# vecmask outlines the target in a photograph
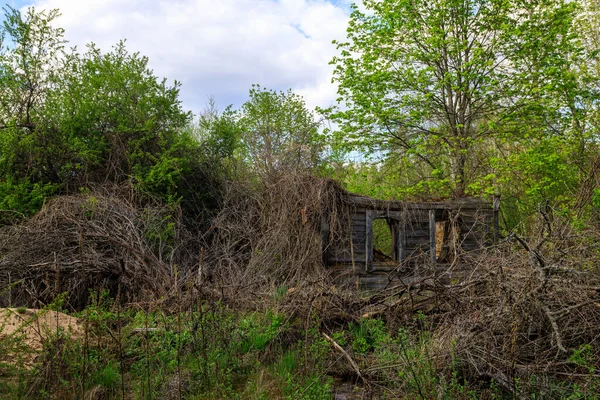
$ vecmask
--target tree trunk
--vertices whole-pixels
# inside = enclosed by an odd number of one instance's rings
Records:
[[[466,155],[461,151],[459,150],[457,155],[455,157],[453,169],[453,176],[455,189],[453,194],[455,198],[465,197],[465,191],[466,187],[465,182]]]

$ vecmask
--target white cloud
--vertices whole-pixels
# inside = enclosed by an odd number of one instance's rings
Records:
[[[335,98],[335,87],[330,84],[332,68],[328,63],[336,52],[331,40],[344,38],[348,17],[347,0],[222,0],[35,0],[34,7],[43,9],[60,8],[62,16],[58,22],[66,31],[67,40],[81,48],[86,43],[93,41],[106,51],[119,40],[126,37],[130,51],[138,51],[149,57],[151,66],[157,75],[182,81],[182,97],[185,107],[195,111],[202,109],[208,97],[213,94],[221,106],[244,101],[251,83],[259,83],[264,87],[283,90],[290,88],[304,96],[310,107],[331,105]]]

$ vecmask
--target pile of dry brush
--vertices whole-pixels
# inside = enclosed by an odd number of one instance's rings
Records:
[[[423,277],[406,285],[388,289],[365,300],[366,306],[360,311],[367,316],[380,315],[387,319],[388,327],[416,325],[418,330],[427,329],[432,339],[425,351],[438,372],[451,376],[451,368],[460,368],[461,376],[472,382],[493,381],[507,392],[521,395],[534,387],[537,392],[556,395],[560,382],[577,382],[584,390],[586,385],[597,385],[600,381],[598,370],[600,363],[600,250],[600,233],[596,228],[576,232],[564,221],[549,223],[547,218],[541,218],[537,234],[526,239],[512,233],[501,244],[482,253],[468,257],[468,273],[460,280],[449,283],[438,273]],[[375,382],[391,382],[398,372],[408,367],[408,363],[382,368],[378,359],[362,359],[363,376]],[[413,317],[418,314],[425,314],[426,323],[419,322]]]
[[[465,254],[454,268],[468,271],[458,280],[448,281],[448,274],[438,270],[427,276],[408,276],[407,283],[368,296],[341,291],[333,285],[321,263],[320,227],[324,217],[332,228],[330,234],[344,241],[346,210],[341,190],[334,182],[289,174],[258,189],[249,190],[247,186],[232,186],[225,205],[214,223],[215,234],[209,258],[214,280],[241,303],[247,304],[272,294],[275,284],[294,288],[293,292],[279,300],[278,306],[290,314],[305,318],[317,314],[326,330],[342,326],[344,322],[377,316],[387,319],[389,328],[414,323],[414,314],[426,314],[432,339],[429,355],[438,372],[451,374],[450,367],[459,365],[465,378],[480,381],[494,381],[506,391],[516,393],[519,385],[521,390],[536,376],[536,389],[541,391],[558,381],[589,381],[600,363],[600,229],[591,226],[582,231],[573,228],[569,221],[549,218],[544,212],[530,228],[531,234],[525,238],[512,233],[499,245],[480,253]],[[358,372],[365,381],[393,382],[403,364],[383,369],[377,359],[367,359],[354,365],[346,364],[352,373],[358,364],[366,370]],[[369,374],[373,362],[377,372]]]
[[[326,272],[322,266],[322,245],[321,228],[324,223],[331,227],[329,235],[345,235],[344,218],[340,218],[345,206],[339,186],[335,182],[305,175],[283,174],[266,181],[257,187],[241,184],[231,184],[220,212],[213,222],[213,235],[209,244],[207,258],[213,277],[228,286],[238,285],[255,290],[265,284],[293,286],[316,279],[325,278]]]
[[[334,182],[296,174],[285,174],[264,183],[230,183],[208,231],[192,235],[180,222],[177,211],[156,204],[140,206],[127,190],[96,191],[87,195],[65,196],[52,200],[34,218],[0,231],[0,301],[14,305],[40,306],[51,301],[58,293],[68,292],[68,305],[76,309],[85,306],[90,289],[107,289],[122,302],[155,300],[176,294],[187,299],[210,296],[244,307],[271,301],[276,287],[289,289],[276,306],[289,315],[306,318],[318,314],[324,330],[333,330],[349,321],[376,316],[387,319],[389,329],[414,323],[416,312],[426,314],[433,343],[428,353],[441,374],[459,361],[464,375],[470,379],[493,380],[510,392],[516,392],[516,384],[536,375],[549,381],[536,383],[550,385],[550,379],[579,380],[589,376],[600,363],[600,229],[574,230],[569,224],[540,217],[539,234],[523,238],[513,234],[489,251],[461,260],[469,272],[461,280],[449,282],[437,272],[368,296],[336,289],[322,265],[321,225],[328,223],[331,235],[343,240],[345,207],[341,190]],[[348,348],[347,357],[358,361],[350,368],[368,382],[391,382],[403,365],[371,368],[380,361],[352,354]]]
[[[78,310],[87,304],[90,290],[100,291],[108,290],[122,301],[132,301],[168,295],[174,283],[173,278],[182,276],[182,272],[176,270],[193,259],[187,245],[193,240],[179,222],[172,210],[158,204],[139,206],[132,193],[124,188],[112,188],[87,194],[58,197],[48,202],[38,214],[21,224],[4,228],[0,232],[0,299],[5,305],[39,307],[49,303],[60,293],[68,293],[66,306]]]
[[[59,293],[68,292],[68,306],[76,310],[85,306],[90,288],[95,291],[108,290],[122,302],[153,301],[185,292],[244,300],[243,294],[257,294],[278,286],[295,286],[305,281],[327,279],[321,263],[321,225],[325,217],[333,228],[331,234],[344,231],[337,220],[341,204],[339,188],[334,182],[297,174],[283,174],[259,184],[230,183],[209,229],[201,234],[189,232],[182,222],[180,212],[156,203],[140,202],[133,192],[123,187],[100,188],[89,194],[58,197],[48,202],[38,214],[21,224],[0,229],[0,301],[12,305],[40,306],[51,302]]]
[[[469,279],[440,292],[449,306],[453,305],[454,311],[440,314],[435,334],[447,362],[452,356],[463,361],[467,376],[492,378],[506,390],[516,392],[519,381],[523,387],[530,382],[530,378],[535,375],[538,387],[551,385],[551,381],[577,380],[594,374],[600,364],[600,279],[598,243],[598,232],[573,232],[566,223],[557,231],[549,231],[527,241],[513,234],[506,242],[493,252],[480,256]],[[578,360],[571,358],[577,352],[585,356]]]

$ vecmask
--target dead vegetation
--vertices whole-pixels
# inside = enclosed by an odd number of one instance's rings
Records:
[[[340,188],[335,182],[299,174],[281,174],[253,188],[246,184],[231,184],[220,212],[214,220],[206,247],[205,265],[209,268],[213,278],[236,292],[240,289],[251,290],[277,285],[295,286],[307,281],[327,279],[326,271],[322,267],[322,247],[321,226],[325,220],[330,227],[330,237],[343,236],[345,231],[343,214],[344,203],[340,196]]]
[[[0,288],[5,303],[24,305],[48,304],[58,293],[69,292],[67,306],[80,310],[86,303],[89,289],[107,289],[122,303],[168,298],[176,293],[179,311],[199,300],[218,299],[238,309],[275,307],[291,320],[298,319],[305,329],[316,319],[328,341],[335,343],[338,371],[357,376],[365,386],[378,382],[392,382],[409,361],[383,367],[375,357],[356,354],[334,342],[333,332],[361,319],[383,318],[391,335],[402,325],[430,332],[427,356],[436,373],[448,376],[458,368],[463,379],[479,384],[493,381],[506,392],[514,394],[534,376],[542,389],[558,381],[583,382],[595,375],[600,361],[600,276],[598,269],[600,233],[594,226],[578,232],[569,224],[542,214],[535,235],[524,238],[512,233],[499,245],[479,255],[468,254],[451,264],[454,269],[460,263],[468,272],[459,279],[442,279],[439,272],[414,278],[368,296],[335,287],[322,264],[321,223],[328,221],[331,235],[343,240],[345,206],[335,182],[297,175],[284,175],[260,185],[231,184],[210,229],[203,236],[192,237],[178,222],[176,211],[156,206],[139,207],[136,202],[114,192],[60,197],[48,203],[40,213],[21,225],[6,228],[0,235]],[[415,323],[415,315],[424,315],[428,324]]]
[[[449,267],[463,272],[454,275],[439,271],[417,277],[408,275],[405,282],[365,297],[334,287],[321,266],[321,242],[318,235],[321,218],[326,215],[333,227],[331,235],[342,235],[344,205],[339,196],[339,188],[330,182],[313,179],[304,181],[293,176],[276,181],[257,197],[233,196],[215,222],[219,232],[212,265],[221,277],[220,282],[237,282],[231,287],[236,299],[257,300],[257,293],[272,293],[273,286],[289,284],[295,289],[279,303],[287,312],[305,318],[312,313],[319,315],[325,330],[334,331],[344,321],[357,321],[363,318],[383,317],[392,333],[396,327],[414,325],[414,315],[426,315],[431,336],[429,355],[437,370],[448,375],[458,359],[462,377],[475,382],[494,382],[505,391],[513,394],[529,384],[532,377],[539,377],[535,384],[541,389],[559,381],[576,381],[595,376],[594,370],[600,363],[600,275],[598,268],[600,233],[597,229],[576,230],[565,220],[540,213],[538,223],[531,228],[533,234],[526,238],[511,234],[498,245],[480,254],[464,253]],[[364,373],[360,379],[391,382],[398,370],[407,366],[396,365],[383,380],[387,368],[377,368],[377,374]],[[362,359],[361,370],[370,371],[377,360]],[[586,359],[574,359],[573,354],[584,354]],[[351,375],[357,366],[347,363]]]
[[[559,382],[579,382],[583,385],[598,379],[597,368],[600,364],[600,272],[597,268],[598,254],[594,247],[598,240],[598,232],[590,229],[584,232],[574,231],[569,224],[549,221],[541,216],[540,235],[525,239],[512,233],[499,245],[482,254],[470,256],[466,276],[447,283],[440,273],[420,277],[409,284],[387,289],[365,300],[369,305],[362,310],[364,318],[380,316],[387,320],[389,326],[413,326],[418,330],[428,330],[431,340],[424,350],[436,371],[450,375],[452,368],[459,367],[461,377],[472,382],[493,382],[507,392],[516,396],[534,387],[538,393],[554,393]],[[377,382],[389,380],[409,364],[402,363],[388,368],[375,368],[376,372],[370,378]],[[365,359],[363,368],[368,371],[372,369],[377,360]],[[424,319],[415,323],[415,315],[422,315]]]
[[[6,305],[26,305],[40,307],[50,303],[57,295],[64,292],[68,293],[66,306],[72,309],[82,309],[87,303],[90,288],[97,291],[108,290],[123,301],[132,301],[149,298],[157,298],[168,294],[177,265],[187,262],[189,237],[172,212],[166,207],[155,205],[138,206],[125,190],[100,191],[90,194],[58,197],[52,200],[36,215],[22,224],[5,228],[0,234],[0,293]]]
[[[328,279],[322,265],[321,225],[325,217],[332,228],[330,235],[342,235],[341,203],[338,186],[332,181],[318,179],[310,176],[283,174],[261,185],[231,183],[210,228],[203,235],[192,235],[180,222],[179,212],[157,204],[140,204],[133,193],[122,187],[96,190],[88,194],[62,196],[52,200],[36,215],[22,224],[3,228],[0,232],[0,296],[6,305],[44,305],[50,303],[59,293],[68,292],[67,307],[80,310],[87,304],[89,291],[108,290],[122,302],[144,301],[168,297],[181,289],[193,287],[211,295],[239,298],[238,293],[255,293],[276,285],[297,286],[303,282]]]

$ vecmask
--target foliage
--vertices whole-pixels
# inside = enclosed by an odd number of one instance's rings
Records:
[[[185,131],[192,115],[182,110],[179,94],[180,84],[168,85],[165,80],[159,80],[148,67],[148,59],[138,53],[130,53],[122,40],[109,53],[103,53],[93,44],[89,44],[84,53],[63,50],[66,43],[61,29],[52,27],[59,14],[56,10],[46,13],[29,9],[25,15],[8,7],[2,33],[11,45],[3,48],[0,57],[0,78],[5,89],[0,92],[0,163],[2,207],[26,214],[36,211],[48,195],[74,192],[88,185],[129,182],[141,192],[175,205],[181,201],[190,221],[198,222],[217,205],[221,171],[207,158],[200,141]]]
[[[20,368],[15,364],[2,360],[3,377],[0,381],[0,394],[7,398],[61,398],[69,394],[83,397],[95,395],[104,398],[161,398],[168,396],[191,398],[255,398],[259,392],[265,398],[275,390],[268,385],[274,384],[283,399],[326,399],[331,397],[330,378],[322,377],[319,369],[305,369],[305,363],[316,357],[322,357],[328,353],[325,342],[325,354],[312,352],[314,338],[310,337],[306,349],[311,351],[304,360],[303,344],[299,342],[289,350],[271,345],[275,355],[266,361],[262,355],[268,342],[290,328],[281,324],[282,316],[272,312],[241,314],[219,303],[197,303],[191,313],[167,313],[163,310],[145,310],[134,307],[123,309],[114,303],[107,292],[90,294],[91,305],[78,314],[86,333],[76,338],[62,331],[50,336],[32,369]],[[10,354],[18,350],[21,356],[28,354],[26,344],[22,338],[16,337],[12,341],[1,339],[0,348]],[[274,382],[262,382],[256,378],[265,373],[272,374]],[[54,368],[48,376],[48,367]],[[265,333],[270,338],[265,341]]]
[[[169,84],[154,75],[145,56],[129,52],[123,40],[106,53],[91,43],[82,51],[67,48],[63,30],[55,26],[59,12],[20,11],[7,6],[0,34],[0,224],[13,224],[0,230],[0,301],[22,306],[8,311],[25,320],[32,306],[42,307],[40,317],[53,310],[76,309],[82,332],[40,328],[35,317],[24,324],[37,329],[41,349],[32,348],[24,328],[8,335],[0,322],[0,398],[133,398],[330,399],[342,381],[367,398],[597,398],[600,384],[598,377],[598,249],[600,218],[600,162],[598,158],[599,6],[598,0],[364,0],[365,12],[354,5],[346,41],[337,43],[340,55],[333,60],[340,104],[325,113],[340,125],[335,133],[326,130],[298,95],[253,85],[242,107],[219,110],[213,98],[196,118],[182,108],[179,82]],[[338,179],[351,191],[389,200],[502,195],[502,221],[508,237],[488,254],[460,253],[446,276],[432,275],[369,295],[345,290],[322,267],[322,223],[328,222],[330,242],[348,240],[344,205],[336,181],[314,178],[321,173]],[[385,219],[374,221],[374,246],[390,255],[392,238]],[[478,266],[460,279],[464,264]]]
[[[231,105],[223,110],[219,109],[214,98],[210,98],[206,107],[200,114],[192,128],[193,133],[203,145],[207,156],[216,159],[232,159],[239,153],[241,145],[241,137],[242,133],[239,124],[237,123],[238,115]]]
[[[303,99],[289,90],[285,92],[278,92],[261,88],[259,85],[253,85],[249,93],[249,100],[242,105],[239,111],[239,123],[242,134],[242,139],[244,155],[252,164],[259,174],[266,176],[288,169],[298,171],[313,169],[319,165],[323,142],[318,130],[319,125],[312,113],[306,107]]]
[[[373,221],[373,248],[380,252],[384,255],[389,258],[388,261],[394,257],[394,251],[392,233],[389,223],[386,219],[378,218]]]
[[[328,110],[330,115],[340,125],[339,140],[354,148],[366,148],[415,166],[409,174],[418,174],[407,186],[415,185],[418,180],[442,182],[441,192],[453,191],[456,196],[464,195],[477,178],[492,173],[480,149],[519,143],[526,137],[544,138],[555,133],[564,134],[572,115],[562,112],[568,108],[567,100],[577,98],[580,88],[573,82],[570,64],[579,57],[581,50],[572,27],[576,12],[575,3],[550,0],[536,3],[500,0],[368,1],[364,3],[367,12],[354,7],[348,29],[348,41],[336,42],[341,53],[331,61],[335,66],[334,78],[339,84],[339,99],[348,108]]]

